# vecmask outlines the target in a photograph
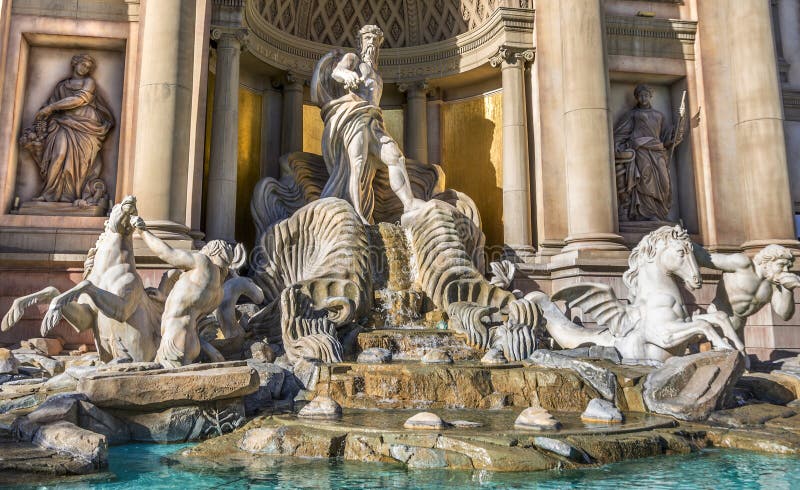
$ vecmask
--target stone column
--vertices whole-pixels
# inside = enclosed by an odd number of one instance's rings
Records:
[[[141,69],[138,89],[136,139],[132,189],[137,198],[138,211],[154,232],[169,238],[188,239],[188,229],[185,225],[186,213],[186,191],[188,176],[192,80],[190,76],[193,57],[193,44],[187,36],[193,37],[194,29],[186,27],[184,23],[194,23],[193,6],[184,0],[159,0],[146,3],[142,22],[140,65]]]
[[[263,91],[262,98],[261,143],[261,155],[260,178],[271,177],[280,178],[279,159],[281,151],[282,115],[282,96],[279,84],[269,81],[268,88]]]
[[[425,163],[429,162],[428,158],[427,97],[428,86],[426,82],[421,81],[408,84],[400,84],[398,88],[402,92],[406,92],[407,103],[405,115],[405,153],[407,157]]]
[[[303,147],[303,81],[290,72],[286,76],[286,82],[283,87],[283,116],[281,153],[284,154],[297,151],[302,151]]]
[[[441,113],[442,101],[441,90],[437,89],[433,93],[433,98],[427,102],[428,158],[428,163],[441,163]]]
[[[735,129],[737,157],[739,163],[747,208],[746,241],[742,247],[746,249],[759,249],[770,243],[780,243],[793,247],[798,247],[794,225],[794,216],[790,192],[783,117],[783,106],[778,73],[769,2],[761,0],[728,0],[728,25],[731,43],[731,72],[735,87],[737,118]]]
[[[583,249],[606,250],[625,250],[622,239],[617,233],[617,210],[612,137],[608,104],[609,84],[604,45],[605,34],[604,29],[602,0],[560,0],[561,56],[563,63],[563,81],[562,85],[564,105],[563,131],[565,135],[565,153],[568,224],[565,252]]]
[[[217,239],[235,241],[236,201],[238,150],[238,113],[239,63],[243,40],[246,34],[246,30],[231,28],[213,28],[211,37],[217,42],[217,54],[213,109],[207,198],[206,205],[206,240]]]
[[[533,258],[529,163],[527,118],[525,109],[524,64],[533,60],[534,52],[530,50],[519,52],[506,47],[501,47],[496,55],[489,60],[492,67],[501,66],[502,81],[503,135],[503,157],[502,161],[504,241],[505,253],[512,260],[524,262]]]
[[[536,4],[536,54],[529,80],[532,101],[530,103],[533,124],[531,129],[534,141],[534,179],[536,240],[535,247],[539,256],[558,255],[565,245],[564,240],[568,233],[566,182],[564,154],[565,136],[563,130],[564,102],[561,96],[562,85],[561,30],[558,2],[546,1]]]

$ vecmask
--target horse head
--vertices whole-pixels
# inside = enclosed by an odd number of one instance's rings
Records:
[[[646,235],[633,250],[629,258],[629,269],[623,276],[623,280],[630,290],[632,295],[636,295],[639,270],[646,265],[653,265],[666,276],[681,278],[690,289],[699,289],[702,284],[699,266],[693,254],[693,245],[686,230],[678,225],[673,227],[664,226]]]
[[[130,222],[130,217],[138,214],[135,196],[126,196],[123,200],[112,208],[109,218],[105,223],[105,231],[125,235],[130,235],[133,231],[133,227]]]

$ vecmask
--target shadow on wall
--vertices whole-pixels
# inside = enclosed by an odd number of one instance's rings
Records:
[[[503,238],[502,163],[502,93],[495,93],[459,101],[447,102],[442,105],[441,126],[442,167],[446,175],[446,186],[465,193],[474,200],[482,218],[483,230],[486,235],[486,245],[490,260],[496,260],[502,250]]]

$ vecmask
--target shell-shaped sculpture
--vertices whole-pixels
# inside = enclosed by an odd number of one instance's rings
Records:
[[[251,261],[251,276],[264,292],[267,303],[275,300],[286,287],[304,282],[313,299],[318,296],[315,291],[325,291],[324,297],[328,297],[331,292],[349,297],[359,309],[367,306],[370,290],[369,252],[365,229],[353,208],[345,201],[333,197],[314,201],[295,212],[292,216],[269,227],[260,237],[259,245]],[[320,284],[309,284],[320,279]]]
[[[283,344],[288,358],[292,364],[302,359],[311,360],[317,360],[328,363],[334,363],[341,362],[343,349],[337,335],[335,318],[329,318],[329,311],[317,310],[313,307],[310,299],[303,293],[301,286],[296,285],[283,289],[280,297],[281,309],[281,327]],[[346,315],[342,320],[348,321],[350,315]]]
[[[497,311],[497,308],[484,306],[469,302],[455,302],[448,305],[447,314],[449,319],[448,328],[467,335],[466,343],[472,347],[480,349],[488,349],[490,341],[490,332],[487,324],[490,320],[491,315]],[[483,319],[487,319],[486,323]]]
[[[467,251],[458,227],[458,221],[468,219],[454,207],[442,201],[431,200],[422,208],[414,212],[413,216],[404,216],[404,223],[410,231],[411,241],[411,248],[415,256],[416,282],[438,308],[447,311],[449,304],[461,301],[465,301],[501,309],[514,299],[513,294],[490,284],[478,269]]]

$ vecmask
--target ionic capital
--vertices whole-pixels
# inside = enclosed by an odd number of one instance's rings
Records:
[[[507,65],[515,65],[519,62],[520,66],[524,66],[525,63],[533,62],[535,57],[535,51],[532,49],[515,48],[507,46],[502,46],[498,49],[497,53],[489,58],[489,62],[492,67],[495,68],[504,64]]]

